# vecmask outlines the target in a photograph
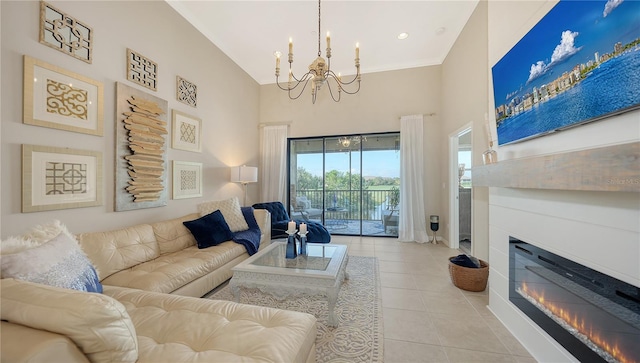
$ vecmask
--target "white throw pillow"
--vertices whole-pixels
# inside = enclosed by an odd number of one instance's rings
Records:
[[[0,277],[5,278],[13,278],[62,288],[101,293],[102,289],[96,270],[86,255],[82,250],[74,236],[58,220],[36,227],[21,237],[11,237],[0,242]]]
[[[207,215],[217,210],[220,210],[231,231],[234,232],[244,231],[250,229],[242,213],[238,198],[233,196],[232,198],[226,200],[205,202],[198,205],[198,210],[201,216]]]

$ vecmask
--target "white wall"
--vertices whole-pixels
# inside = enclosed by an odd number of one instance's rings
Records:
[[[286,92],[279,89],[275,84],[263,85],[260,89],[260,122],[265,124],[283,122],[291,122],[289,137],[323,136],[345,134],[400,131],[399,117],[403,115],[436,113],[434,116],[424,116],[425,169],[425,211],[427,216],[431,214],[440,214],[440,170],[441,156],[439,146],[443,142],[440,138],[441,72],[440,66],[429,66],[395,71],[363,74],[360,92],[354,95],[343,95],[341,101],[337,103],[331,100],[326,88],[322,88],[314,105],[311,100],[311,94],[309,88],[298,100],[290,100]]]
[[[441,174],[442,193],[441,200],[442,219],[444,219],[442,235],[449,236],[450,231],[449,218],[449,197],[451,183],[449,181],[449,136],[465,125],[472,124],[472,166],[482,165],[482,154],[489,146],[485,131],[485,120],[487,96],[486,80],[488,76],[487,71],[487,4],[481,0],[443,63],[442,105],[443,123],[440,136],[440,151],[442,155]],[[488,261],[489,256],[488,231],[488,207],[487,202],[488,192],[487,188],[474,187],[472,191],[472,253],[479,258]]]
[[[35,1],[1,1],[1,75],[2,79],[1,108],[2,123],[1,128],[1,224],[2,238],[22,233],[31,226],[55,219],[62,220],[74,233],[111,229],[176,217],[195,212],[197,204],[205,200],[226,198],[235,195],[242,199],[242,186],[229,182],[229,166],[258,164],[258,125],[259,85],[163,1],[67,1],[52,1],[52,5],[92,27],[95,35],[92,65],[82,62],[38,42],[39,20],[39,3]],[[202,162],[204,170],[204,198],[169,200],[167,206],[126,212],[114,212],[115,107],[115,82],[121,82],[168,101],[169,110],[176,109],[202,119],[202,153],[194,153],[167,148],[168,160],[176,160]],[[104,206],[21,214],[21,144],[30,144],[101,151],[104,159]],[[104,136],[100,137],[22,124],[22,61],[25,54],[104,83]],[[156,93],[126,80],[125,54],[129,47],[159,64],[159,85]],[[194,83],[198,86],[198,107],[193,108],[176,100],[176,74]],[[248,204],[257,200],[257,186],[249,185]]]
[[[513,236],[640,287],[640,225],[640,193],[523,190],[502,188],[490,188],[489,202],[490,240],[490,308],[538,361],[576,361],[572,356],[508,301],[508,237]],[[497,148],[499,160],[521,158],[630,142],[640,140],[640,111],[635,111],[524,142]],[[489,68],[493,65],[552,8],[556,1],[519,1],[515,2],[489,1],[488,36]],[[488,109],[493,110],[493,95],[489,92]],[[488,83],[491,90],[491,78]],[[493,120],[494,112],[489,116]]]

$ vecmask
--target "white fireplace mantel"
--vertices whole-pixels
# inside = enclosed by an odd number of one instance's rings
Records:
[[[535,157],[507,160],[492,164],[474,167],[472,181],[474,186],[513,188],[595,191],[640,192],[640,142],[629,143]]]

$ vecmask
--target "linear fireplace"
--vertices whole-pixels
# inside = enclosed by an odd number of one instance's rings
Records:
[[[581,362],[640,362],[640,288],[601,273],[523,241],[510,237],[509,242],[509,300]]]

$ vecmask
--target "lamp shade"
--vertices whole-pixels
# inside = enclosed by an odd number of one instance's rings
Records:
[[[258,168],[256,167],[246,166],[245,165],[241,166],[231,167],[231,181],[233,182],[246,183],[250,183],[257,182]]]

